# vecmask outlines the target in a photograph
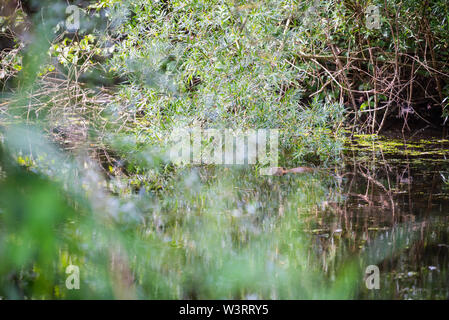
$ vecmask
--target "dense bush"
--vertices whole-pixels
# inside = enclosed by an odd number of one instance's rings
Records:
[[[171,130],[181,127],[252,129],[261,128],[280,129],[281,164],[338,167],[346,129],[377,132],[398,115],[406,122],[415,115],[436,126],[440,121],[428,117],[446,115],[445,106],[449,92],[447,76],[448,10],[446,1],[270,1],[256,2],[216,0],[164,1],[143,0],[79,2],[83,12],[79,31],[66,31],[63,19],[66,8],[49,1],[34,2],[11,0],[0,6],[1,70],[0,135],[0,298],[300,298],[353,297],[361,285],[357,265],[350,261],[329,278],[323,276],[305,230],[310,229],[308,214],[339,190],[338,179],[324,172],[284,179],[259,176],[254,167],[233,169],[210,166],[176,166],[165,157]],[[71,264],[83,266],[82,291],[65,290],[65,268]],[[379,6],[380,29],[370,29],[366,11],[369,5]],[[55,10],[45,10],[45,20],[38,14],[40,7],[53,5]]]

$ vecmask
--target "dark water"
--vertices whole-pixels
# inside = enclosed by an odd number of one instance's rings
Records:
[[[449,299],[449,293],[449,199],[449,141],[432,138],[412,139],[360,136],[346,146],[344,168],[337,171],[336,176],[340,181],[340,191],[343,199],[334,202],[330,201],[324,209],[320,221],[315,224],[316,247],[323,256],[323,268],[330,276],[345,260],[358,256],[361,267],[373,263],[380,268],[380,290],[361,290],[358,294],[359,298],[432,299]],[[365,251],[379,240],[384,242],[383,249]]]
[[[295,283],[277,279],[269,272],[265,273],[266,280],[271,279],[277,288],[288,288],[286,293],[267,295],[260,290],[253,290],[258,298],[318,299],[330,297],[340,299],[449,299],[449,141],[431,137],[407,139],[401,137],[357,136],[351,141],[347,142],[341,164],[331,169],[318,169],[315,173],[292,174],[276,177],[256,177],[248,172],[240,177],[238,171],[231,179],[233,187],[223,200],[228,210],[241,212],[233,227],[217,229],[216,233],[235,234],[231,247],[246,248],[253,254],[262,254],[264,262],[270,260],[269,250],[265,246],[277,248],[273,263],[279,271],[286,270],[289,275],[297,275],[298,284],[308,276],[300,271],[301,262],[307,261],[307,270],[319,270],[318,275],[307,289],[311,293],[305,296]],[[364,276],[366,268],[373,265],[378,266],[380,274],[380,289],[370,289],[366,287]],[[335,289],[335,285],[345,278],[345,270],[349,270],[348,281],[356,285]],[[332,288],[332,296],[320,292],[323,278]],[[250,203],[257,209],[253,217],[245,207]],[[261,247],[256,240],[261,234],[265,237]],[[215,174],[206,170],[205,181]],[[306,243],[307,249],[305,253],[298,249]],[[300,231],[305,231],[305,237],[300,239]],[[221,193],[214,191],[214,200]],[[217,190],[226,190],[225,186]]]

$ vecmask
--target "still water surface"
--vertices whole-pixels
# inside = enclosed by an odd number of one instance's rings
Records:
[[[372,250],[368,255],[372,261],[380,260],[377,264],[380,270],[380,290],[362,290],[358,293],[359,298],[432,299],[449,299],[449,279],[447,271],[449,264],[449,141],[433,138],[413,139],[359,136],[349,143],[346,148],[343,168],[336,175],[340,180],[342,200],[328,203],[327,208],[322,211],[314,231],[318,250],[322,253],[323,268],[328,274],[341,263],[351,257],[360,255],[360,264],[368,263],[361,254],[378,239],[387,239],[387,247]],[[389,257],[383,257],[387,251]]]
[[[196,227],[183,231],[181,238],[205,246],[205,251],[215,257],[216,265],[207,264],[204,269],[210,274],[216,273],[219,279],[239,282],[239,292],[229,295],[228,290],[217,298],[314,299],[331,298],[346,299],[449,299],[449,160],[449,141],[436,138],[423,138],[405,139],[401,137],[357,136],[347,143],[340,164],[334,168],[318,169],[314,172],[268,177],[255,176],[251,171],[238,171],[224,169],[200,170],[202,182],[216,181],[208,190],[208,197],[203,191],[198,193],[204,201],[191,200],[186,208],[178,208],[177,212],[188,210],[196,212],[216,212],[221,222],[207,227],[221,244],[220,255],[207,233]],[[378,266],[380,273],[380,289],[367,290],[365,269],[371,265]],[[195,226],[206,221],[206,216],[196,214],[186,220]],[[185,298],[202,298],[196,292]],[[193,255],[194,251],[188,250],[186,255]],[[214,281],[216,289],[222,284]],[[234,267],[242,261],[241,268]],[[184,200],[185,193],[179,196]]]

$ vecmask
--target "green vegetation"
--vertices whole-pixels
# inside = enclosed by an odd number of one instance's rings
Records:
[[[81,9],[79,30],[67,30],[66,6],[57,1],[29,1],[7,0],[0,4],[0,285],[0,299],[89,299],[93,298],[186,299],[295,299],[421,297],[414,294],[395,292],[393,282],[385,283],[389,290],[382,293],[367,292],[363,275],[368,264],[380,264],[418,247],[414,241],[443,242],[448,221],[436,219],[438,237],[418,239],[420,225],[404,218],[387,225],[380,223],[342,227],[341,216],[347,217],[348,197],[358,197],[370,205],[378,199],[361,189],[376,186],[388,195],[381,202],[387,216],[395,212],[395,193],[406,180],[401,178],[396,190],[377,167],[391,163],[382,156],[399,155],[398,168],[404,164],[402,157],[415,157],[407,166],[441,162],[442,192],[447,194],[447,140],[411,142],[381,138],[382,129],[397,125],[404,131],[425,124],[442,130],[447,117],[449,10],[445,1],[289,1],[252,1],[210,0],[166,1],[128,0],[70,1]],[[286,167],[308,166],[316,169],[313,173],[279,176],[260,176],[260,165],[176,165],[168,155],[173,144],[169,134],[178,129],[279,129],[279,164]],[[345,161],[355,159],[368,182],[347,193]],[[80,290],[69,290],[66,285],[68,265],[80,266]],[[421,274],[419,270],[410,271],[405,264],[389,273],[389,279],[409,279]],[[380,28],[370,28],[369,4],[380,7]],[[431,288],[424,298],[443,298],[445,287],[436,293]],[[348,147],[349,137],[358,140]]]

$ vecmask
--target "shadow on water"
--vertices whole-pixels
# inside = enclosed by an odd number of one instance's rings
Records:
[[[330,275],[348,258],[359,255],[359,262],[361,267],[369,264],[363,254],[376,239],[387,239],[388,246],[395,247],[395,226],[405,226],[405,244],[402,250],[391,249],[392,254],[387,258],[380,258],[380,290],[369,290],[365,288],[359,292],[359,298],[432,299],[449,299],[449,279],[447,271],[449,263],[449,243],[448,239],[449,223],[449,141],[434,138],[410,139],[373,136],[356,136],[352,141],[348,142],[345,153],[345,165],[336,175],[340,182],[342,200],[333,202],[329,201],[323,209],[320,220],[316,221],[312,232],[316,236],[315,249],[321,252],[324,270]]]

